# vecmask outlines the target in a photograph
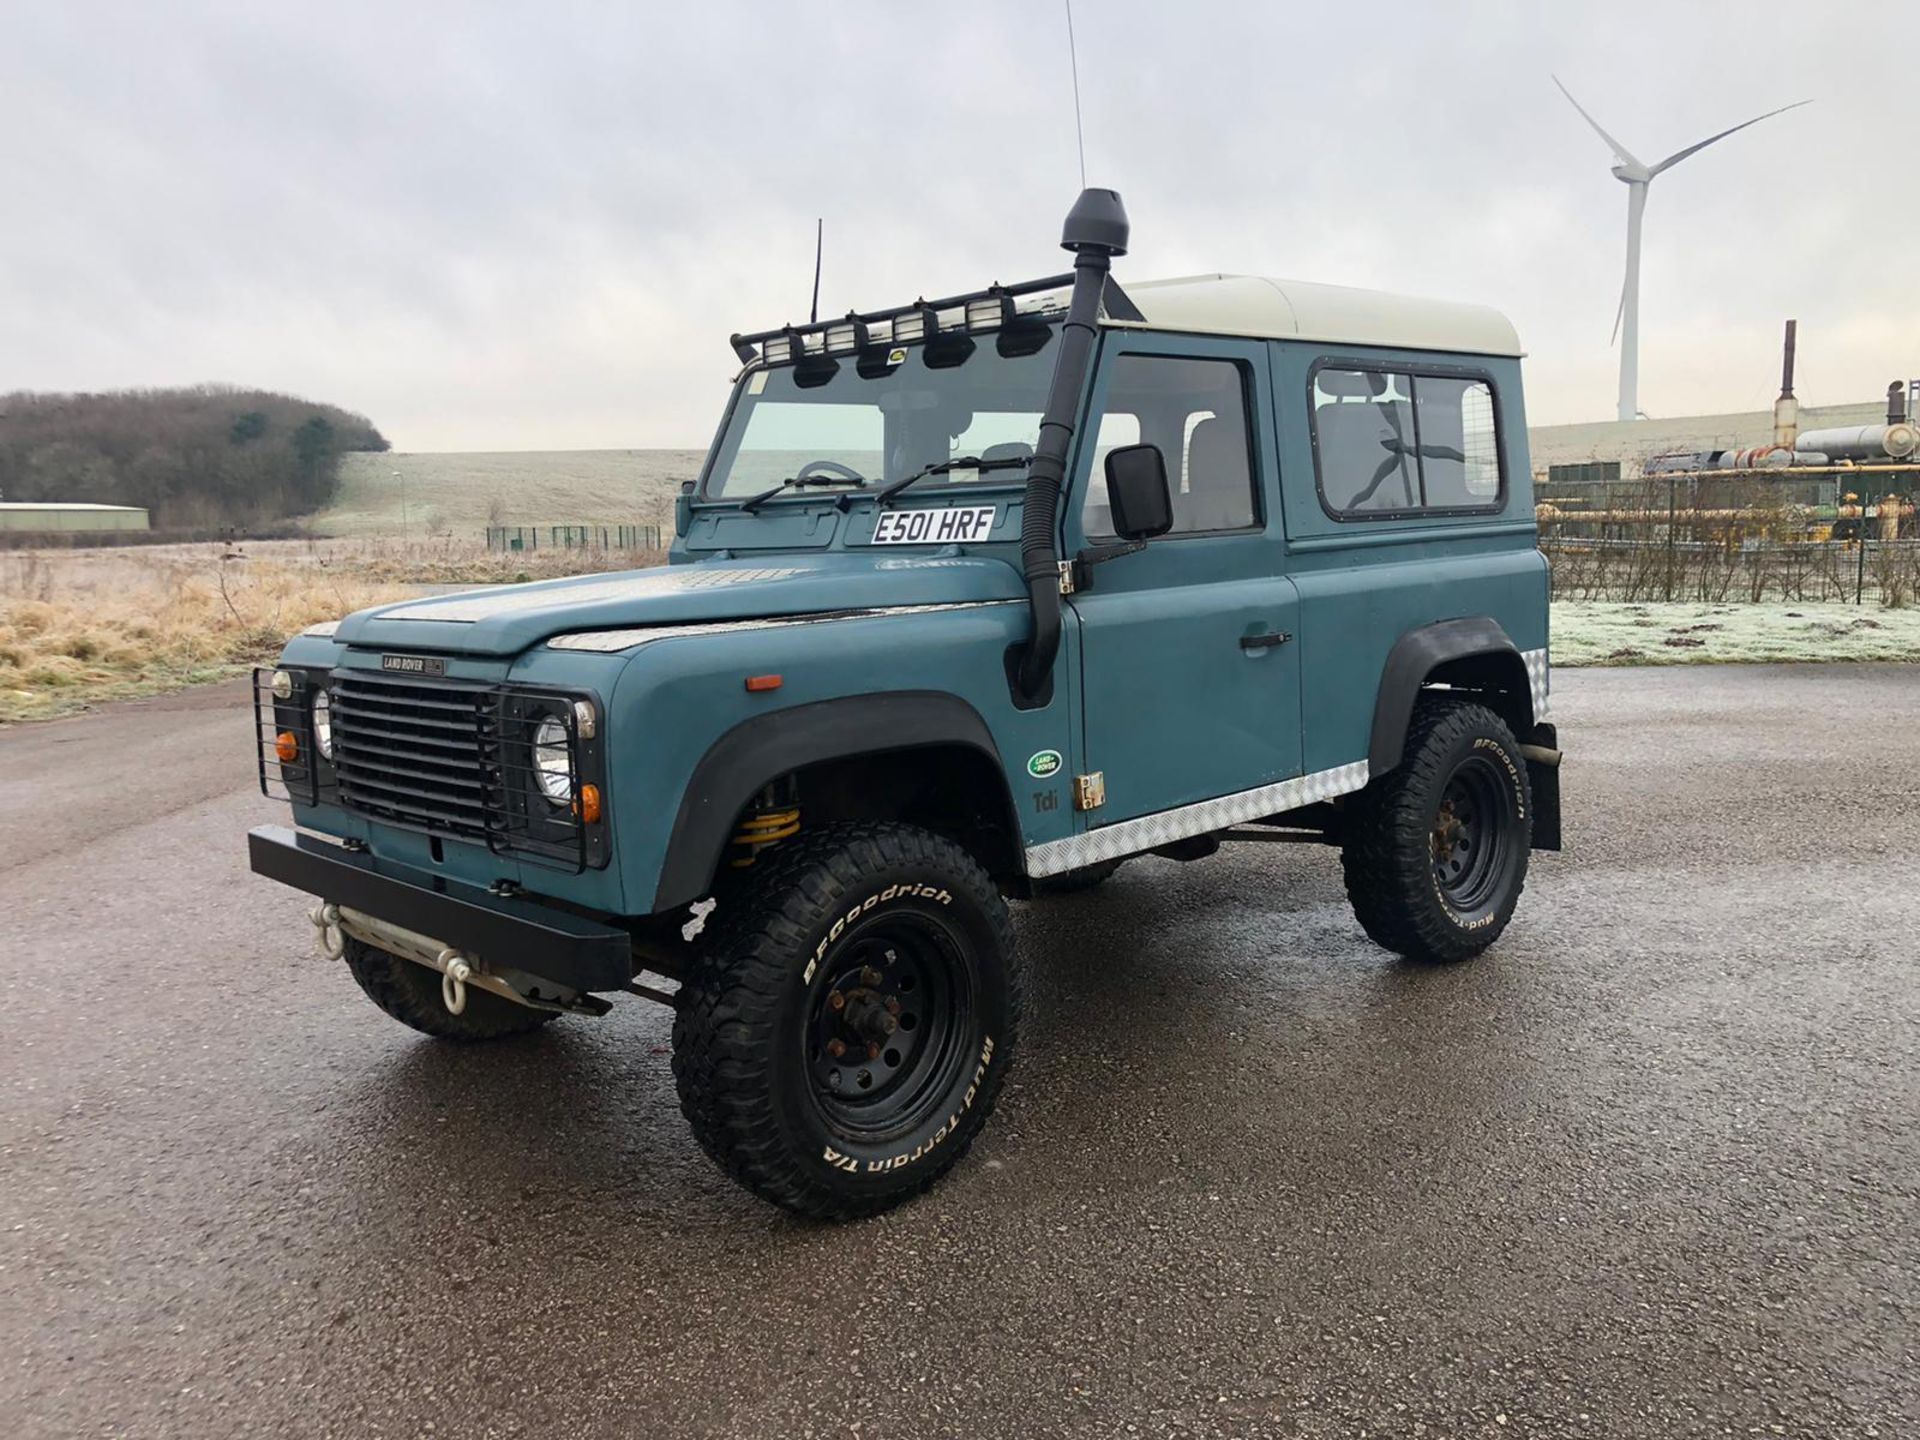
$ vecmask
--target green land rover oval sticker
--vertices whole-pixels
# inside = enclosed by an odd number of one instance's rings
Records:
[[[1059,751],[1048,749],[1034,753],[1027,762],[1027,770],[1032,777],[1044,779],[1053,775],[1060,769],[1063,762]]]

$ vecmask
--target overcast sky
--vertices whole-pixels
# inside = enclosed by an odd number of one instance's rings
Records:
[[[574,5],[0,3],[0,393],[226,381],[283,389],[365,411],[404,450],[705,446],[734,368],[726,334],[806,318],[815,214],[827,219],[823,314],[1060,269],[1059,222],[1079,186],[1064,19],[1059,3]],[[1920,247],[1909,42],[1885,2],[1228,4],[1079,2],[1076,8],[1089,181],[1121,190],[1134,224],[1120,279],[1237,270],[1486,301],[1509,313],[1526,344],[1529,415],[1535,423],[1610,417],[1618,359],[1608,342],[1623,264],[1625,196],[1604,147],[1550,83],[1555,71],[1605,126],[1647,163],[1763,110],[1809,96],[1818,102],[1724,141],[1655,181],[1645,227],[1641,407],[1656,416],[1766,407],[1777,389],[1780,322],[1798,316],[1803,402],[1865,401],[1920,366],[1913,260]]]

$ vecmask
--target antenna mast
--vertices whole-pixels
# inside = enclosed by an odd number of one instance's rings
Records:
[[[1081,187],[1086,189],[1086,177],[1083,128],[1081,114],[1081,104],[1077,70],[1077,47],[1075,41],[1071,5],[1071,0],[1064,0],[1069,41],[1069,50],[1072,79]]]
[[[816,217],[816,257],[809,324],[817,323],[823,241],[823,218]]]

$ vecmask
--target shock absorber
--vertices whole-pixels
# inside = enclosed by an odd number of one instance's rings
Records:
[[[764,787],[743,817],[731,842],[734,852],[730,860],[731,868],[742,869],[752,867],[762,850],[798,833],[801,828],[801,814],[797,799],[797,785],[792,776]]]

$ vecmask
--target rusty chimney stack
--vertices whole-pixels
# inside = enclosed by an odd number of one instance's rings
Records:
[[[1785,326],[1782,380],[1781,391],[1774,408],[1774,446],[1791,451],[1797,439],[1798,403],[1793,390],[1797,320],[1787,319]]]

